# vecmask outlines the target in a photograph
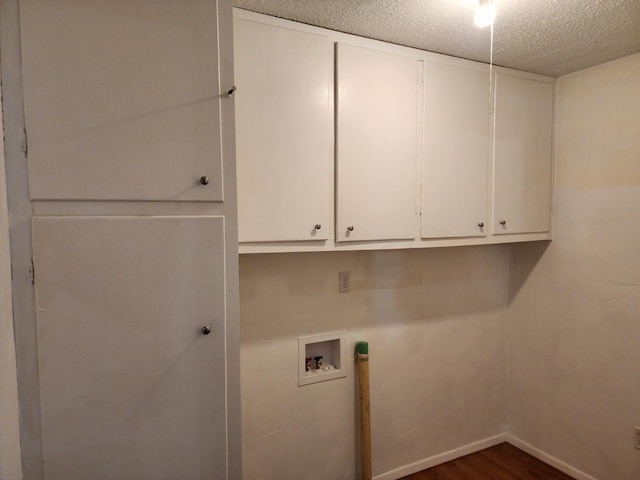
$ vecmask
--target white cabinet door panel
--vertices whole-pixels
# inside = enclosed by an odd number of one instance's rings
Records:
[[[220,126],[220,101],[216,3],[209,0],[186,0],[179,2],[144,2],[125,0],[99,0],[87,2],[20,0],[20,12],[26,124],[28,135],[28,171],[32,199],[106,200],[222,201]],[[199,178],[207,176],[210,184],[201,186]]]
[[[418,236],[416,218],[418,99],[418,62],[414,58],[343,44],[337,44],[337,198],[336,241],[350,241],[412,239]]]
[[[422,186],[422,209],[421,224],[422,238],[434,238],[484,236],[488,222],[488,213],[489,111],[489,71],[432,62],[424,62],[424,136]]]
[[[326,37],[239,19],[234,19],[235,72],[238,89],[236,96],[236,114],[239,238],[240,242],[326,240],[332,231],[333,179],[333,64],[332,45]]]
[[[553,98],[554,86],[549,83],[502,74],[496,74],[494,194],[494,208],[493,229],[495,234],[547,232],[550,228],[550,216],[552,173]]]
[[[177,479],[222,480],[226,478],[224,218],[220,217],[36,217],[32,220],[34,253],[43,450],[45,477],[50,480],[173,480]],[[202,326],[211,326],[211,334],[202,335]]]

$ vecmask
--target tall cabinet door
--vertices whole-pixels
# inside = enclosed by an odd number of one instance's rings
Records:
[[[418,150],[418,75],[420,63],[413,58],[344,44],[337,44],[337,133],[336,166],[337,172],[336,241],[348,241],[413,239],[417,237],[417,211],[416,198]]]
[[[333,180],[333,46],[327,37],[235,18],[234,23],[234,65],[238,90],[236,94],[236,111],[239,242],[327,240],[332,232]]]
[[[45,478],[52,480],[173,480],[178,479],[219,480],[226,479],[225,352],[225,310],[224,217],[36,217],[32,220],[41,396],[42,439]]]
[[[179,200],[222,201],[220,130],[221,102],[218,61],[217,2],[210,0],[189,0],[169,2],[118,0],[94,0],[87,2],[20,0],[20,12],[26,127],[28,138],[28,168],[30,195],[35,200]]]
[[[496,77],[496,89],[494,167],[494,197],[493,230],[494,234],[549,232],[550,227],[552,168],[553,101],[554,91],[554,84],[498,73]]]
[[[433,62],[424,62],[424,137],[422,183],[422,205],[421,228],[422,238],[434,238],[484,236],[487,230],[488,214],[489,114],[489,69],[466,67]]]

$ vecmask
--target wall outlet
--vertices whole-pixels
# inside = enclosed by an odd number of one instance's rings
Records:
[[[634,445],[636,449],[640,449],[640,427],[638,426],[635,427]]]
[[[339,273],[339,293],[350,292],[351,286],[350,271],[342,271],[340,272]]]

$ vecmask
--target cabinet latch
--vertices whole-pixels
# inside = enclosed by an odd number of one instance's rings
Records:
[[[21,149],[26,158],[28,151],[28,146],[27,133],[26,128],[23,128],[22,134],[21,145]]]
[[[35,284],[35,271],[34,266],[33,259],[31,259],[29,264],[28,273],[28,280],[31,286]]]

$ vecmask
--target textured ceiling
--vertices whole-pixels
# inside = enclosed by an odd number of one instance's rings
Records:
[[[494,27],[494,64],[557,77],[634,53],[640,52],[640,0],[494,0],[496,15]],[[244,9],[344,32],[425,50],[489,63],[490,28],[478,29],[473,23],[473,14],[478,0],[234,0],[234,5]]]

